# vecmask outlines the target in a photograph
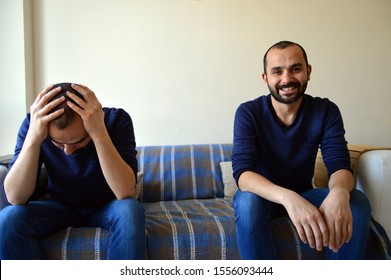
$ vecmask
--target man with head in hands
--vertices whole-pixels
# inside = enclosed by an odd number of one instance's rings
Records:
[[[102,107],[94,92],[84,85],[65,83],[48,86],[37,97],[21,126],[19,131],[14,155],[9,165],[9,170],[4,183],[4,189],[9,205],[0,212],[0,259],[41,259],[45,258],[39,243],[40,239],[70,226],[77,227],[87,226],[107,229],[111,233],[107,255],[107,259],[145,259],[145,220],[143,207],[133,196],[138,171],[133,124],[130,115],[122,109]],[[48,176],[48,187],[49,198],[42,200],[31,200],[43,164]]]

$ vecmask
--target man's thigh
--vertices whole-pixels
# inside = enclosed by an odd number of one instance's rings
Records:
[[[27,228],[37,238],[43,237],[69,226],[81,226],[83,222],[79,214],[74,209],[55,200],[44,200],[42,201],[32,201],[24,205],[10,205],[3,209],[1,214],[2,218],[0,218],[10,226],[23,228]]]

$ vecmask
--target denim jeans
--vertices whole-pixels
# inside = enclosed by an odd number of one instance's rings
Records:
[[[238,244],[242,259],[249,259],[272,260],[277,259],[277,255],[270,226],[271,219],[288,215],[283,206],[266,200],[252,193],[238,190],[235,194],[234,199],[234,206]],[[347,243],[343,245],[337,253],[327,248],[326,251],[327,259],[362,259],[364,255],[369,234],[369,227],[371,216],[371,211],[369,202],[366,196],[360,190],[353,190],[350,195],[350,203],[353,219],[353,234],[351,240]],[[329,188],[321,188],[319,189],[312,189],[300,194],[306,199],[318,208],[329,193]]]
[[[107,258],[116,260],[125,259],[144,259],[146,247],[145,226],[145,221],[144,210],[141,204],[134,198],[119,200],[114,200],[110,202],[98,209],[82,209],[70,207],[55,200],[35,201],[30,202],[24,205],[13,205],[5,207],[0,213],[0,259],[41,259],[45,258],[39,244],[39,239],[56,232],[69,226],[78,227],[88,226],[89,227],[100,227],[110,231],[110,238],[108,247]]]

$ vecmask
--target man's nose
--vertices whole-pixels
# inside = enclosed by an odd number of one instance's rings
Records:
[[[281,76],[282,81],[284,82],[288,82],[292,80],[292,73],[290,71],[286,70],[284,70]]]
[[[77,148],[73,145],[69,145],[65,144],[64,147],[64,153],[67,155],[69,155],[73,154],[76,149]]]

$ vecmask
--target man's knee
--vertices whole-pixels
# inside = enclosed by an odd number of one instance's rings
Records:
[[[114,202],[111,206],[112,211],[115,211],[115,215],[118,217],[122,217],[125,219],[137,220],[141,220],[144,219],[144,209],[141,204],[137,199],[133,198],[128,198],[120,200],[115,200]]]
[[[25,208],[23,205],[9,205],[1,210],[0,213],[0,234],[4,234],[5,231],[10,228],[15,228],[17,224],[21,222],[24,218]]]
[[[251,221],[257,223],[264,219],[269,216],[268,212],[268,202],[264,199],[257,195],[250,192],[243,192],[239,190],[235,193],[234,202],[234,206],[235,218],[239,219]]]
[[[262,202],[263,199],[257,195],[254,194],[250,192],[244,192],[240,190],[238,190],[235,194],[233,202],[234,203],[234,207],[241,210],[246,211],[246,210],[251,211],[255,208],[259,208],[263,203]]]

